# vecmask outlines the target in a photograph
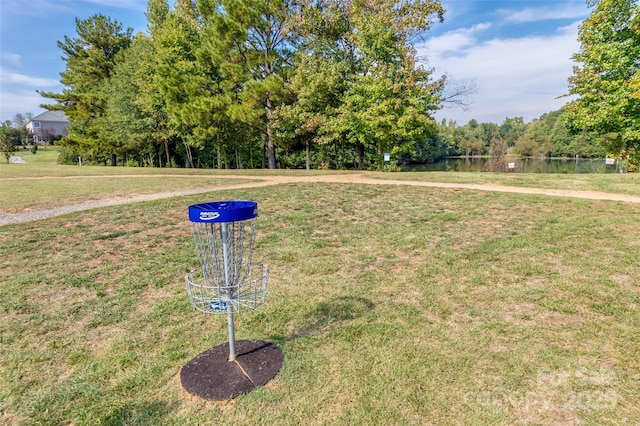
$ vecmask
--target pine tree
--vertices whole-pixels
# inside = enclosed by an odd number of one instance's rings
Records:
[[[292,10],[292,2],[288,0],[198,0],[198,7],[204,21],[203,47],[206,56],[211,58],[212,62],[219,65],[222,90],[230,95],[233,102],[227,106],[227,115],[230,119],[260,130],[266,141],[266,148],[269,168],[276,168],[276,151],[273,130],[274,110],[278,104],[282,95],[285,74],[290,65],[292,40],[284,29]]]
[[[101,14],[96,14],[85,20],[76,19],[77,38],[64,37],[64,41],[58,41],[57,45],[63,52],[66,68],[61,74],[61,82],[65,87],[62,93],[40,92],[43,97],[54,99],[56,103],[42,106],[50,110],[63,110],[70,120],[69,135],[63,139],[63,144],[77,145],[79,149],[94,154],[112,154],[112,164],[115,159],[113,147],[108,146],[101,137],[108,129],[103,125],[106,105],[105,85],[112,73],[117,62],[121,60],[120,53],[128,47],[132,38],[132,28],[124,30],[122,25]]]

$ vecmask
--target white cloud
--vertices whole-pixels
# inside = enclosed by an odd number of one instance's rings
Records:
[[[14,66],[18,66],[22,65],[22,56],[18,54],[9,52],[2,52],[0,55],[2,61],[6,62]]]
[[[447,32],[440,36],[430,39],[428,43],[429,47],[428,52],[430,56],[439,57],[458,52],[462,49],[470,46],[476,44],[475,34],[483,31],[491,27],[491,23],[481,23],[475,25],[470,28],[461,28]]]
[[[2,77],[2,81],[3,85],[10,84],[15,84],[39,88],[55,86],[61,83],[57,80],[47,78],[43,78],[30,76],[18,73],[2,68],[0,68],[0,76]]]
[[[559,6],[551,7],[527,8],[518,10],[504,9],[499,9],[496,13],[504,18],[506,22],[515,23],[536,22],[563,19],[579,19],[588,16],[588,10],[584,4],[559,2]]]
[[[113,7],[117,8],[126,9],[137,11],[146,11],[147,4],[146,0],[84,0],[88,3],[95,4],[101,6]]]
[[[147,0],[42,0],[1,0],[3,12],[8,15],[44,17],[59,13],[70,14],[77,17],[77,11],[83,6],[89,6],[90,10],[99,7],[107,7],[138,12],[146,12]]]
[[[0,97],[3,100],[0,103],[0,121],[9,120],[18,113],[25,113],[30,112],[36,115],[44,111],[44,109],[40,107],[40,104],[49,103],[53,100],[44,98],[33,90],[6,91],[3,87]]]
[[[59,91],[62,87],[59,81],[53,79],[36,77],[26,75],[14,72],[5,68],[0,68],[0,121],[11,119],[16,114],[30,112],[36,115],[40,112],[44,111],[40,104],[53,102],[53,100],[42,97],[36,90]]]
[[[546,36],[533,36],[518,38],[495,38],[484,42],[480,42],[471,38],[457,44],[447,41],[447,34],[430,41],[424,49],[418,51],[429,56],[429,66],[435,68],[436,75],[448,74],[459,81],[475,81],[478,92],[473,98],[473,103],[469,111],[465,112],[460,109],[444,109],[437,114],[439,118],[452,118],[462,125],[473,118],[483,122],[495,122],[500,123],[507,117],[521,116],[528,120],[559,108],[567,102],[567,98],[555,99],[567,92],[567,78],[571,75],[573,63],[570,58],[578,49],[577,34],[578,22],[569,26],[560,28],[553,34]],[[447,46],[457,46],[457,55],[447,55]]]
[[[61,12],[71,12],[74,10],[69,7],[69,2],[65,0],[54,1],[46,0],[2,0],[3,12],[9,16],[13,15],[18,16],[32,16],[37,17],[50,16],[53,14]]]

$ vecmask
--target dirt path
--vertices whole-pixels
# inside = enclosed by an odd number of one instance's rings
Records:
[[[140,195],[124,198],[112,198],[22,213],[8,214],[0,214],[0,226],[38,220],[74,212],[109,206],[181,196],[225,190],[262,187],[290,183],[350,183],[374,185],[387,185],[433,187],[486,191],[541,195],[635,203],[640,203],[640,197],[631,195],[615,194],[591,191],[579,191],[517,187],[488,184],[468,184],[395,180],[372,179],[363,174],[335,174],[333,175],[299,176],[258,176],[218,175],[214,177],[243,180],[250,179],[261,179],[261,182],[247,182],[230,185],[170,191]],[[105,177],[118,177],[116,176],[101,176]]]

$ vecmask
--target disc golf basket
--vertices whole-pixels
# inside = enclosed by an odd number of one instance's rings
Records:
[[[184,388],[189,392],[207,399],[221,400],[231,398],[265,384],[277,374],[283,361],[282,351],[273,344],[262,341],[235,340],[234,314],[254,309],[265,301],[268,281],[268,269],[262,264],[252,262],[258,207],[255,201],[221,201],[193,205],[188,208],[200,268],[189,272],[185,278],[189,299],[194,309],[206,314],[226,314],[229,340],[227,344],[219,345],[200,354],[181,369],[181,381]]]

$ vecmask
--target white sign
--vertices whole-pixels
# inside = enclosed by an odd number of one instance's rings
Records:
[[[508,162],[508,167],[509,169],[513,169],[515,168],[515,164],[514,162],[510,162],[509,164]]]
[[[606,158],[606,165],[614,165],[615,163],[615,159],[611,158]]]
[[[384,153],[384,160],[385,162],[389,162],[390,160],[390,153]]]

